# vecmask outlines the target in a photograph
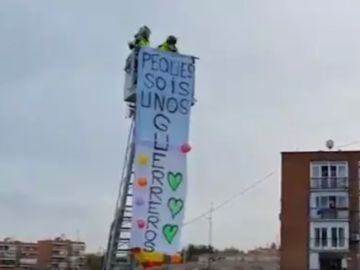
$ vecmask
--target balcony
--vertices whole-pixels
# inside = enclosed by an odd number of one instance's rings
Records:
[[[37,258],[22,258],[19,260],[20,264],[21,265],[36,265],[38,262]]]
[[[67,249],[69,247],[68,243],[64,242],[66,243],[62,243],[56,242],[58,243],[53,244],[52,249],[55,250],[60,250]]]
[[[344,208],[334,208],[336,209],[330,208],[324,208],[320,209],[316,208],[311,208],[310,211],[310,217],[312,220],[319,221],[330,221],[332,220],[345,221],[349,220],[349,213],[348,209]]]
[[[68,263],[64,261],[52,261],[51,264],[52,269],[66,269],[68,267]]]
[[[53,252],[51,254],[52,257],[55,258],[64,258],[68,256],[68,254],[67,250],[53,250]]]
[[[311,184],[310,186],[312,190],[317,191],[332,191],[337,190],[341,191],[349,189],[348,188],[348,178],[346,177],[320,177],[318,178],[311,178]]]
[[[16,258],[16,251],[0,251],[0,258],[3,260],[11,260],[11,259],[15,260]]]
[[[342,240],[341,238],[335,239],[327,238],[329,239],[310,239],[310,249],[314,251],[323,252],[344,252],[349,251],[349,239],[343,238]]]
[[[36,257],[38,256],[38,252],[36,251],[28,251],[26,252],[22,252],[20,253],[20,257],[29,258]]]
[[[71,246],[72,249],[75,250],[85,250],[86,248],[85,244],[81,243],[73,243]]]
[[[15,268],[16,266],[16,262],[15,258],[14,260],[8,260],[0,259],[0,269],[7,268]]]

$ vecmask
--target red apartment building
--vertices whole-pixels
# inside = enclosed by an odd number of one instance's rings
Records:
[[[7,238],[3,241],[0,241],[0,270],[33,270],[38,269],[45,270],[77,270],[84,269],[85,263],[85,242],[73,241],[60,237],[53,240],[47,240],[39,241],[36,243],[28,243],[17,241]]]
[[[281,232],[280,265],[282,270],[360,270],[360,262],[359,184],[360,176],[360,151],[321,151],[317,152],[282,152],[281,215]]]
[[[82,269],[85,264],[85,243],[81,242],[71,241],[60,237],[53,240],[43,240],[38,242],[39,254],[39,264],[41,268],[52,269],[69,269],[73,270]]]

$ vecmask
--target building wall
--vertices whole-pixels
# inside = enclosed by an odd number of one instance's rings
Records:
[[[25,269],[27,270],[32,269],[36,269],[38,265],[38,247],[37,243],[31,243],[17,242],[18,250],[18,267],[21,269]]]
[[[282,153],[282,179],[281,190],[282,194],[281,201],[281,211],[280,215],[281,223],[281,247],[280,251],[281,261],[280,260],[281,270],[308,270],[316,266],[316,254],[309,251],[309,218],[310,188],[310,163],[313,161],[347,161],[349,173],[350,203],[350,234],[359,233],[359,171],[360,151],[335,151],[333,152],[300,152]],[[350,243],[348,270],[356,270],[360,269],[359,256],[357,256],[359,249],[359,243]]]
[[[15,242],[10,239],[7,239],[3,241],[0,241],[0,270],[6,269],[7,270],[11,269],[15,269],[16,265],[17,253],[16,246]]]
[[[85,264],[85,242],[76,242],[68,240],[54,239],[56,240],[46,240],[38,242],[39,248],[39,264],[41,268],[50,267],[53,269],[78,269],[82,268]]]
[[[42,268],[46,267],[50,267],[51,269],[55,269],[66,268],[68,265],[68,250],[70,245],[70,241],[66,240],[47,240],[38,242],[39,246],[39,263]]]
[[[0,241],[0,270],[21,270],[44,269],[65,269],[69,270],[76,269],[82,269],[85,265],[85,253],[86,247],[84,242],[74,241],[61,238],[57,238],[53,240],[43,240],[36,243],[28,243],[10,240]]]
[[[52,245],[51,240],[45,240],[43,241],[38,241],[38,253],[39,251],[38,259],[38,263],[40,267],[41,268],[45,268],[49,266],[51,255]]]
[[[281,270],[307,270],[308,262],[308,237],[309,233],[308,222],[308,207],[310,183],[309,179],[310,175],[309,170],[309,160],[307,156],[302,156],[283,154],[282,159],[282,178],[281,191],[282,195],[281,200],[281,211],[280,215],[281,223],[281,245],[280,249],[281,263],[280,261]]]
[[[360,176],[359,172],[360,152],[356,155],[352,156],[351,160],[349,163],[349,176],[350,198],[350,234],[360,233],[359,206],[359,198],[360,192],[359,194],[360,188],[359,184]],[[350,252],[351,260],[349,264],[350,269],[358,270],[360,269],[359,254],[360,250],[359,249],[359,243],[354,243],[350,243]]]

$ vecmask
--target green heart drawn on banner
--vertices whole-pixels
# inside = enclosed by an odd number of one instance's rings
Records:
[[[174,218],[182,211],[182,210],[184,206],[184,203],[182,199],[177,199],[172,197],[172,198],[169,199],[167,205],[171,213],[173,219]]]
[[[165,238],[168,243],[168,244],[172,244],[173,241],[178,231],[179,227],[180,226],[176,225],[167,224],[163,226],[163,234]]]
[[[179,173],[168,172],[167,179],[170,186],[173,191],[176,191],[181,184],[183,180],[183,176],[182,173],[177,172]]]

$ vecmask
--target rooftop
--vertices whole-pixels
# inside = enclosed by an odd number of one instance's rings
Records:
[[[282,151],[281,154],[287,154],[285,155],[292,154],[341,154],[339,153],[346,154],[360,154],[360,150],[337,150],[327,151],[319,150],[317,151]]]

